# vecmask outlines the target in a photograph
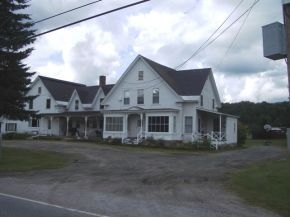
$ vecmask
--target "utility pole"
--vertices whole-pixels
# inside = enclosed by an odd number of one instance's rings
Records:
[[[288,80],[288,92],[289,96],[288,97],[290,102],[290,64],[289,60],[290,60],[289,56],[290,50],[290,3],[283,3],[283,12],[284,24],[286,39],[287,57],[287,62]]]
[[[284,26],[286,38],[287,57],[287,68],[288,80],[288,84],[289,102],[290,100],[290,61],[289,63],[290,57],[290,20],[290,1],[283,1],[283,10]],[[290,149],[290,128],[287,128],[287,145],[289,151]]]

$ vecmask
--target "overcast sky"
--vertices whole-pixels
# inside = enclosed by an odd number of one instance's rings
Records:
[[[34,45],[34,50],[32,54],[26,61],[33,71],[40,75],[82,83],[89,85],[97,85],[99,76],[106,75],[108,83],[115,83],[133,60],[140,54],[161,64],[174,68],[191,56],[224,21],[238,4],[242,2],[229,19],[213,38],[219,34],[253,4],[254,0],[152,0],[145,3],[94,19],[38,37]],[[263,57],[262,26],[278,21],[283,23],[282,12],[282,4],[280,0],[260,0],[254,7],[248,17],[244,16],[229,29],[203,50],[186,63],[181,69],[212,68],[222,102],[252,101],[257,102],[266,101],[271,102],[286,101],[288,97],[287,67],[284,60],[273,61]],[[102,12],[135,2],[136,0],[104,0],[100,2],[56,18],[36,24],[37,34]],[[35,21],[93,1],[94,0],[31,0],[29,11],[31,18]]]

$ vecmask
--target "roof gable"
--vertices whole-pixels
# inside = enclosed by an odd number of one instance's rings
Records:
[[[208,77],[211,72],[211,68],[200,69],[196,69],[177,71],[173,69],[155,62],[149,59],[142,56],[141,56],[152,68],[154,70],[160,75],[177,94],[181,96],[189,96],[200,95],[204,86],[205,83]]]

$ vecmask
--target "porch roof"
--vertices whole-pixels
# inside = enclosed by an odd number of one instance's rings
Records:
[[[82,116],[80,117],[91,116],[99,116],[101,115],[100,111],[66,111],[68,112],[56,113],[47,113],[39,114],[40,116],[44,116],[49,117],[47,116],[60,117],[78,117]]]
[[[232,117],[237,119],[240,117],[238,116],[237,116],[229,114],[219,112],[206,109],[198,107],[197,106],[197,110],[205,112],[214,114],[223,116]]]
[[[103,110],[104,112],[113,113],[115,112],[120,113],[138,113],[142,112],[140,113],[149,112],[176,112],[180,111],[178,109],[170,108],[164,108],[148,109],[136,106],[132,107],[131,107],[127,109],[115,110]]]

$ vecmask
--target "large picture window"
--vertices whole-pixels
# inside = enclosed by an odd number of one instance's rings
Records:
[[[192,123],[193,121],[192,116],[185,116],[185,133],[192,133]]]
[[[123,117],[106,117],[106,131],[123,131]]]
[[[169,117],[167,116],[149,116],[148,119],[148,132],[169,132]]]

